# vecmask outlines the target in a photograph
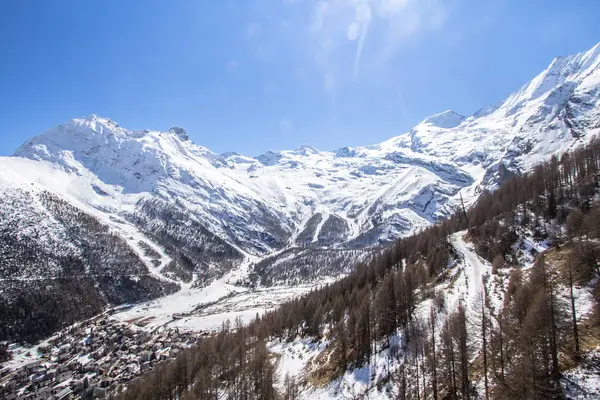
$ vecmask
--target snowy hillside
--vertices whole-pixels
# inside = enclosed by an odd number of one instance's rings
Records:
[[[32,340],[43,337],[65,325],[101,312],[106,305],[149,300],[179,290],[179,285],[158,272],[172,261],[162,250],[149,242],[135,229],[109,217],[104,213],[77,201],[77,196],[89,196],[80,180],[85,178],[63,172],[50,164],[15,158],[2,160],[0,166],[0,277],[2,288],[0,292],[0,339],[17,338]],[[70,198],[56,195],[44,189],[45,184],[56,189],[63,188],[63,194],[73,194]]]

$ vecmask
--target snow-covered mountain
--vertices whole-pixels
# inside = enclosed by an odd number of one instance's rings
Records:
[[[483,190],[493,188],[504,178],[527,169],[537,162],[588,140],[600,131],[600,44],[585,53],[555,59],[548,68],[501,103],[467,117],[448,111],[429,117],[410,131],[379,144],[322,152],[308,145],[295,150],[271,152],[253,158],[235,153],[217,154],[190,141],[184,128],[172,128],[167,132],[125,129],[109,119],[96,116],[74,119],[27,141],[10,157],[0,158],[0,196],[6,204],[7,188],[23,190],[36,196],[46,192],[95,217],[113,233],[125,238],[146,265],[160,277],[188,283],[195,277],[203,284],[241,264],[245,260],[276,259],[279,253],[293,260],[293,254],[307,248],[345,251],[372,246],[413,232],[454,211],[463,196],[466,203],[473,202]],[[49,219],[41,225],[33,240],[45,241],[60,234]],[[169,263],[152,263],[138,244],[144,240]],[[22,209],[14,225],[0,224],[4,230],[31,223],[33,213]],[[294,263],[274,263],[289,268]],[[268,273],[277,274],[275,266]]]

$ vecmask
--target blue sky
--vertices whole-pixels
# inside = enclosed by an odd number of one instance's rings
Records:
[[[322,0],[155,0],[85,0],[23,0],[0,2],[0,155],[7,155],[28,138],[69,119],[94,113],[113,119],[124,127],[163,129],[176,125],[185,127],[194,141],[217,152],[234,151],[255,156],[267,150],[290,149],[306,143],[328,151],[342,146],[377,143],[406,131],[429,115],[449,109],[466,114],[499,101],[540,72],[557,56],[588,50],[600,40],[600,2],[596,0],[555,1],[551,0]]]

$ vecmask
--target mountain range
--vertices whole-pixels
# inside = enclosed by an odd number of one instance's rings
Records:
[[[175,127],[166,132],[126,129],[109,119],[94,115],[73,119],[25,142],[11,157],[0,157],[0,280],[11,285],[0,296],[0,309],[5,309],[9,325],[20,318],[12,307],[30,286],[50,288],[46,295],[60,305],[60,287],[46,284],[50,279],[64,285],[67,278],[82,277],[85,290],[95,294],[94,305],[73,311],[64,323],[97,311],[102,305],[145,300],[170,293],[186,285],[205,285],[235,269],[244,269],[237,284],[253,285],[290,284],[301,281],[312,281],[346,273],[375,247],[415,232],[451,214],[462,202],[470,206],[485,190],[492,190],[507,177],[528,171],[534,164],[586,142],[600,132],[600,43],[587,52],[554,59],[544,71],[500,103],[465,117],[451,110],[429,117],[409,131],[378,144],[322,152],[308,145],[289,151],[268,152],[255,158],[235,153],[217,154],[192,142],[184,128]],[[84,299],[82,288],[74,285],[69,290]],[[3,335],[11,337],[26,329],[21,327]]]

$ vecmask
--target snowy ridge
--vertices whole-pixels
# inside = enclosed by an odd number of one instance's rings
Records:
[[[460,124],[467,118],[451,110],[449,110],[442,113],[431,116],[425,119],[421,124],[427,124],[443,128],[449,129],[454,128],[460,125]]]

